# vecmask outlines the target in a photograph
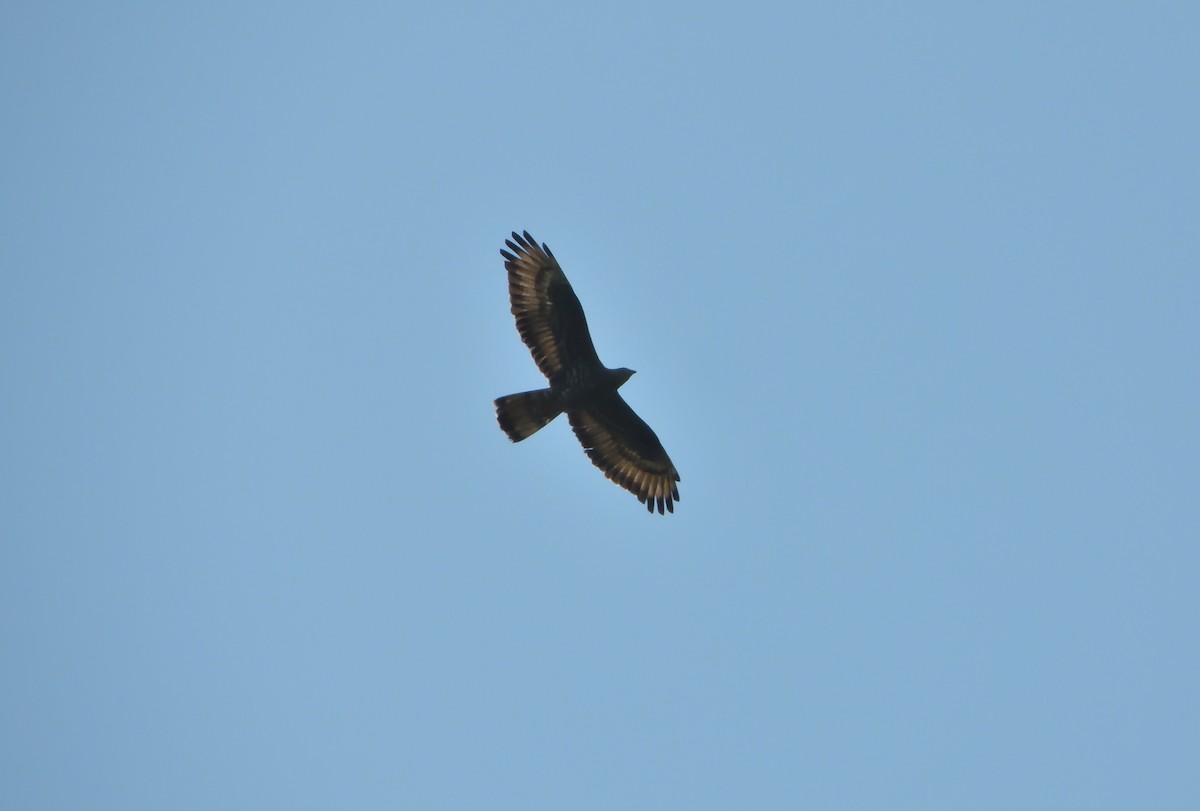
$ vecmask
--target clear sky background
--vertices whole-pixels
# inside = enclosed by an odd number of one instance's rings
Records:
[[[1200,160],[1200,6],[1190,2],[820,3],[28,3],[0,10],[0,807],[8,809],[730,809],[1194,809],[1200,806],[1200,506]],[[528,229],[556,252],[584,305],[603,361],[639,370],[622,393],[659,434],[683,476],[676,515],[654,517],[591,466],[563,419],[517,446],[495,426],[492,398],[543,384],[512,323],[499,250],[510,230]]]

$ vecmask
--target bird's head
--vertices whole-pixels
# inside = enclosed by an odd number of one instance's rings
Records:
[[[612,370],[614,378],[618,382],[615,384],[619,387],[629,380],[635,373],[635,371],[627,368],[622,367],[617,369]]]

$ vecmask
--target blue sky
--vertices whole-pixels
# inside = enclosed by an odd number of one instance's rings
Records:
[[[0,807],[25,809],[566,808],[1195,809],[1200,803],[1200,655],[1197,651],[1200,178],[1194,3],[507,4],[51,3],[8,4],[0,14],[0,410]],[[659,434],[683,476],[677,514],[654,518],[591,466],[563,420],[514,447],[494,424],[492,398],[542,383],[512,324],[499,248],[511,230],[527,229],[553,248],[583,301],[602,360],[639,370],[622,393]]]

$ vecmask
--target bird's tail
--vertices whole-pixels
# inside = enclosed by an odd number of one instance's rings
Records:
[[[500,426],[513,442],[518,442],[530,436],[547,424],[562,412],[557,395],[549,389],[531,391],[508,395],[495,400],[497,418]]]

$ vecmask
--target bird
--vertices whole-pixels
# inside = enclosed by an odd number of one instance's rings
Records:
[[[558,262],[546,243],[539,245],[527,230],[520,234],[514,231],[500,252],[505,261],[511,307],[519,334],[550,387],[503,396],[494,400],[499,426],[514,443],[527,439],[563,412],[592,463],[611,481],[635,495],[650,513],[674,512],[674,503],[680,500],[677,483],[681,477],[655,433],[622,398],[617,390],[636,372],[627,368],[606,368],[597,355],[581,304]]]

